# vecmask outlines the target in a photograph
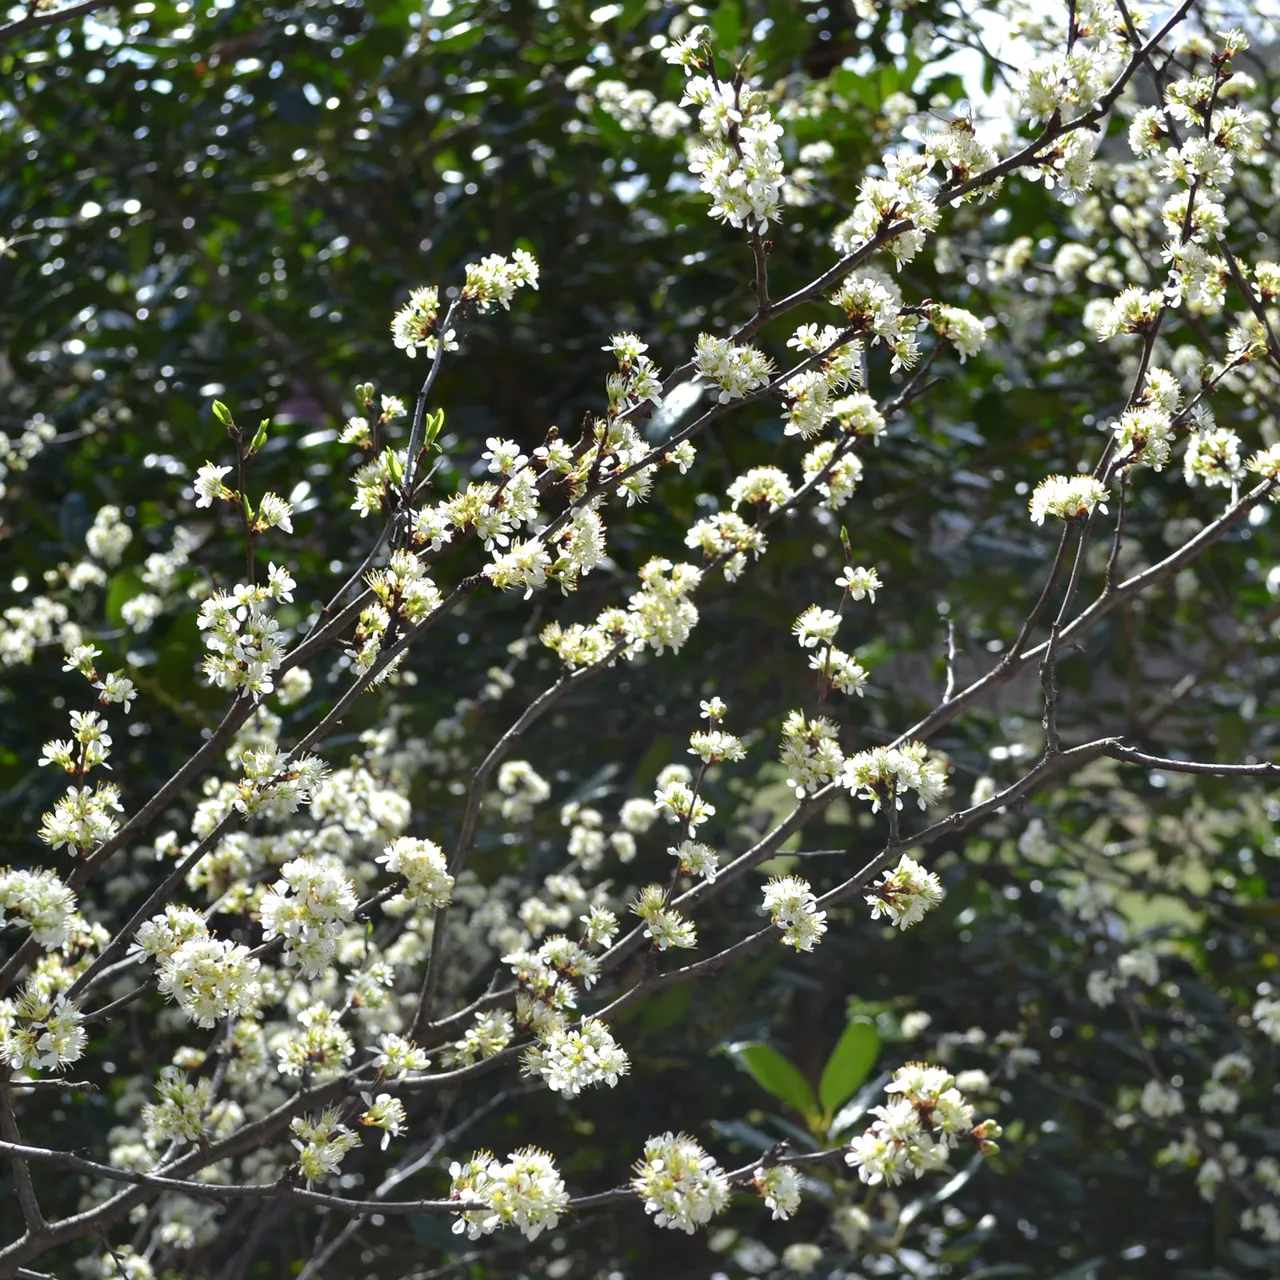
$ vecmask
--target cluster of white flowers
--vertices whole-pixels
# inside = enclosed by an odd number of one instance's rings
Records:
[[[42,414],[36,414],[22,429],[16,438],[0,431],[0,500],[7,496],[9,476],[13,473],[20,473],[27,470],[30,462],[57,436],[57,427]]]
[[[706,141],[689,145],[689,170],[700,178],[702,190],[712,197],[711,217],[763,234],[778,214],[784,181],[782,157],[777,143],[783,131],[767,109],[765,95],[738,80],[728,85],[717,78],[706,46],[709,30],[698,26],[680,41],[665,48],[663,57],[671,64],[681,67],[687,76],[683,101],[697,106],[700,129]]]
[[[913,791],[922,810],[942,797],[946,786],[946,766],[942,760],[929,757],[927,749],[921,742],[911,741],[896,747],[879,747],[852,755],[844,764],[842,784],[854,795],[871,801],[873,812],[878,811],[884,801],[891,801],[900,810],[903,806],[903,796]]]
[[[838,733],[834,723],[821,715],[807,719],[801,711],[791,711],[782,725],[780,759],[787,772],[787,785],[795,790],[797,801],[814,793],[838,775],[844,763],[844,758],[838,742]]]
[[[422,286],[411,291],[409,301],[392,317],[391,328],[395,347],[405,351],[410,358],[414,357],[421,348],[431,360],[438,354],[442,340],[446,351],[457,350],[455,331],[450,329],[442,335],[437,331],[440,314],[438,290],[436,286]],[[358,439],[358,432],[351,432],[347,439]]]
[[[1269,994],[1260,993],[1260,997],[1252,1007],[1252,1019],[1254,1024],[1262,1034],[1275,1043],[1280,1045],[1280,999]]]
[[[274,1038],[277,1071],[284,1076],[300,1077],[307,1073],[316,1083],[340,1078],[354,1054],[354,1044],[350,1034],[341,1024],[342,1013],[323,1003],[318,1002],[305,1007],[297,1014],[296,1027],[288,1028]]]
[[[478,1013],[462,1038],[451,1046],[449,1056],[451,1060],[463,1066],[471,1065],[478,1061],[491,1057],[509,1046],[514,1036],[514,1027],[511,1015],[505,1009]]]
[[[1160,1080],[1152,1079],[1145,1084],[1142,1091],[1139,1104],[1144,1113],[1155,1119],[1166,1119],[1181,1114],[1185,1109],[1185,1102],[1179,1089]]]
[[[963,1142],[972,1145],[980,1155],[998,1151],[995,1140],[1001,1136],[1000,1126],[990,1120],[975,1124],[973,1109],[956,1086],[954,1077],[943,1068],[911,1061],[896,1071],[885,1093],[900,1095],[886,1105],[870,1109],[877,1121],[849,1144],[846,1161],[857,1170],[862,1183],[895,1186],[909,1177],[918,1178],[947,1164],[951,1152]]]
[[[407,1125],[406,1113],[403,1103],[397,1098],[388,1093],[384,1092],[372,1097],[366,1093],[362,1095],[367,1107],[359,1118],[359,1123],[368,1127],[383,1129],[383,1137],[380,1145],[382,1150],[386,1150],[392,1138],[397,1137],[403,1132]]]
[[[615,1042],[607,1026],[597,1018],[585,1018],[579,1028],[553,1028],[523,1055],[524,1073],[541,1077],[550,1089],[569,1097],[575,1096],[584,1088],[602,1083],[612,1087],[631,1069],[628,1055]]]
[[[872,919],[879,919],[883,914],[895,926],[903,930],[918,922],[930,910],[939,905],[945,895],[942,885],[936,874],[927,870],[907,855],[903,855],[895,868],[884,872],[880,881],[865,898],[865,902],[872,907]]]
[[[1225,428],[1216,428],[1210,424],[1192,433],[1188,439],[1184,459],[1184,477],[1189,485],[1194,486],[1201,481],[1208,487],[1229,487],[1238,481],[1244,470],[1240,454],[1241,440],[1235,431]]]
[[[143,1105],[142,1111],[143,1127],[149,1142],[157,1147],[170,1142],[197,1142],[210,1128],[213,1099],[212,1080],[208,1078],[188,1079],[186,1073],[174,1064],[162,1069],[155,1088],[156,1102]]]
[[[281,878],[262,897],[260,909],[264,938],[268,940],[279,936],[285,939],[284,963],[299,966],[305,975],[314,976],[321,974],[331,962],[346,921],[351,920],[358,902],[352,881],[336,862],[305,856],[291,860],[281,868]]]
[[[298,1167],[308,1184],[336,1172],[346,1154],[360,1143],[359,1136],[342,1122],[336,1108],[327,1108],[317,1117],[296,1116],[290,1121],[290,1129],[295,1136],[292,1141],[298,1153]]]
[[[764,888],[762,910],[770,914],[772,923],[783,931],[782,942],[798,951],[812,951],[826,931],[826,913],[817,909],[817,900],[808,881],[794,876],[773,877]]]
[[[896,283],[872,272],[849,276],[829,301],[844,312],[849,326],[855,334],[866,335],[873,345],[882,342],[893,352],[891,371],[914,366],[918,355],[917,333],[918,323],[916,317],[903,313],[902,294]]]
[[[0,1000],[0,1061],[14,1069],[55,1070],[78,1061],[82,1056],[88,1036],[82,1025],[83,1016],[77,1004],[67,999],[61,991],[55,990],[37,974],[28,980],[15,998]]]
[[[858,197],[851,215],[836,226],[832,234],[832,243],[839,252],[847,254],[865,246],[894,227],[886,247],[899,265],[913,260],[923,246],[928,233],[936,229],[941,215],[934,198],[937,183],[929,176],[935,165],[935,155],[928,152],[912,154],[906,151],[895,151],[884,156],[884,177],[866,175],[860,180]],[[939,153],[936,158],[946,163],[946,157]]]
[[[283,660],[285,652],[279,633],[279,622],[264,609],[268,601],[291,602],[296,584],[287,571],[272,564],[268,571],[268,583],[264,586],[239,584],[230,592],[218,592],[202,603],[196,625],[205,633],[205,645],[209,652],[203,663],[204,674],[211,684],[234,692],[247,691],[256,699],[270,693],[274,687],[273,675]]]
[[[718,389],[718,400],[722,404],[751,395],[768,385],[773,368],[773,361],[756,347],[737,343],[705,333],[699,333],[695,346],[694,365],[699,375]]]
[[[691,125],[691,117],[674,103],[658,101],[653,93],[647,90],[629,88],[624,81],[604,78],[593,84],[595,69],[588,66],[579,66],[565,77],[565,88],[578,94],[576,105],[585,115],[598,108],[629,132],[649,132],[661,139],[671,139]]]
[[[274,749],[274,745],[264,745],[243,750],[237,759],[243,773],[235,788],[234,807],[247,816],[261,816],[283,817],[296,812],[301,806],[311,802],[328,771],[323,760],[303,752],[292,758]]]
[[[379,1051],[374,1060],[374,1065],[381,1076],[400,1078],[409,1073],[425,1071],[431,1063],[424,1051],[412,1041],[395,1033],[384,1033],[379,1040]]]
[[[803,459],[803,476],[806,484],[813,484],[823,499],[822,505],[831,510],[843,506],[853,495],[862,478],[864,469],[861,459],[849,449],[834,441],[823,441],[814,447]],[[872,405],[869,397],[855,396],[839,401],[834,407],[843,426],[853,420],[853,415],[840,413],[842,406],[846,408],[854,401],[865,401]],[[883,428],[883,418],[879,419]]]
[[[718,870],[718,854],[711,846],[692,840],[684,840],[677,846],[670,847],[667,852],[679,860],[682,874],[700,877],[710,883],[715,881]]]
[[[0,663],[6,667],[29,665],[34,661],[38,649],[57,640],[65,650],[80,642],[81,629],[69,620],[69,611],[66,605],[41,594],[34,598],[28,606],[16,605],[4,609],[0,626]]]
[[[503,798],[500,807],[501,816],[505,822],[516,824],[526,823],[531,820],[538,805],[544,803],[551,794],[550,784],[537,772],[529,762],[521,760],[507,760],[500,766],[497,776],[497,787]]]
[[[678,911],[666,905],[666,892],[661,885],[649,885],[642,888],[631,908],[632,912],[644,922],[644,936],[652,939],[659,952],[669,948],[692,949],[698,944],[695,925]]]
[[[40,946],[51,950],[60,948],[67,943],[78,921],[75,895],[54,872],[43,869],[32,870],[5,868],[0,870],[0,928],[8,923],[8,912],[24,923]]]
[[[132,529],[122,521],[120,507],[108,504],[99,510],[85,536],[86,547],[91,555],[108,567],[118,566],[133,537]]]
[[[758,1167],[753,1173],[753,1186],[765,1204],[772,1212],[772,1220],[789,1220],[799,1208],[805,1179],[791,1166]]]
[[[387,845],[384,851],[376,860],[394,874],[403,876],[407,883],[402,897],[426,909],[434,909],[450,903],[455,879],[449,874],[443,850],[431,840],[402,836]]]
[[[462,1211],[453,1227],[455,1234],[464,1232],[473,1240],[507,1226],[515,1226],[528,1240],[536,1239],[544,1229],[554,1228],[567,1207],[569,1198],[562,1179],[550,1155],[536,1148],[526,1147],[513,1152],[504,1164],[489,1152],[477,1152],[466,1164],[455,1162],[450,1165],[451,1198],[467,1204],[477,1203],[485,1207]]]
[[[176,1001],[187,1017],[203,1027],[211,1027],[226,1016],[241,1016],[255,1011],[261,999],[260,963],[244,945],[213,936],[200,912],[170,903],[163,912],[140,924],[129,953],[154,958],[157,965],[157,983],[159,990]]]
[[[667,1132],[646,1142],[642,1159],[637,1162],[631,1185],[644,1202],[646,1212],[653,1214],[656,1225],[692,1234],[728,1205],[730,1190],[728,1178],[712,1157],[689,1135]]]
[[[523,287],[538,289],[539,267],[533,255],[522,249],[515,249],[509,258],[496,254],[488,255],[477,264],[467,264],[465,270],[465,282],[460,295],[482,313],[489,311],[497,304],[507,310],[517,289]]]
[[[1107,487],[1098,480],[1090,476],[1068,477],[1054,474],[1038,484],[1029,501],[1029,508],[1033,524],[1042,525],[1047,514],[1066,520],[1087,516],[1096,509],[1106,514]]]
[[[808,440],[818,435],[831,420],[842,415],[849,401],[838,398],[842,392],[861,384],[863,347],[859,341],[849,341],[847,333],[831,324],[820,328],[812,323],[800,326],[788,341],[787,346],[820,358],[817,364],[792,376],[782,386],[786,424],[783,434]]]
[[[935,304],[928,309],[927,316],[939,336],[952,344],[963,363],[970,357],[981,351],[987,341],[987,326],[970,312],[961,308],[939,304]]]
[[[119,786],[109,782],[100,782],[93,786],[71,786],[56,803],[53,809],[42,816],[38,838],[53,849],[66,848],[72,853],[82,854],[114,836],[120,824],[114,814],[122,811]]]

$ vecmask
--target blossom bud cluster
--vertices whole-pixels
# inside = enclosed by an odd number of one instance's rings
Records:
[[[826,931],[826,913],[817,909],[817,900],[808,881],[796,876],[773,877],[765,887],[763,897],[763,910],[769,913],[773,924],[783,931],[782,942],[798,951],[812,951]]]
[[[995,1141],[1001,1134],[1000,1126],[989,1120],[975,1125],[973,1109],[955,1085],[954,1077],[942,1068],[911,1061],[896,1071],[885,1093],[900,1095],[886,1105],[870,1109],[877,1121],[851,1143],[845,1158],[865,1184],[894,1186],[909,1178],[918,1178],[947,1164],[951,1151],[966,1142],[982,1155],[998,1150]]]
[[[298,1167],[309,1184],[337,1171],[345,1155],[360,1143],[359,1136],[342,1122],[336,1108],[327,1108],[317,1117],[295,1116],[290,1123],[290,1129],[296,1135],[292,1141],[298,1153]]]
[[[190,908],[168,903],[164,911],[140,925],[129,953],[154,958],[157,964],[157,983],[160,991],[176,1001],[186,1016],[201,1027],[212,1027],[222,1018],[252,1013],[259,1005],[263,993],[258,976],[261,966],[244,945],[216,937],[208,929],[202,914]]]
[[[267,586],[239,584],[230,592],[218,592],[202,603],[196,625],[205,633],[205,644],[209,652],[203,663],[204,674],[211,684],[233,692],[246,691],[257,700],[274,689],[273,674],[284,659],[284,648],[279,635],[279,623],[263,608],[268,601],[289,602],[296,584],[287,571],[272,564],[269,568]]]
[[[872,920],[886,916],[893,925],[903,930],[918,922],[930,910],[940,904],[945,895],[941,882],[935,873],[928,871],[908,855],[903,855],[895,869],[884,871],[880,881],[864,899],[872,908]]]
[[[603,1083],[613,1088],[621,1077],[629,1072],[630,1062],[624,1050],[616,1044],[607,1026],[597,1018],[585,1018],[579,1028],[554,1027],[523,1055],[523,1072],[528,1075],[541,1077],[550,1089],[567,1097],[577,1096],[583,1088]]]
[[[854,795],[872,801],[873,812],[878,811],[883,801],[890,800],[900,810],[903,805],[903,795],[913,791],[922,810],[942,797],[946,786],[946,771],[944,763],[936,758],[930,758],[924,744],[912,741],[897,747],[879,747],[852,755],[844,764],[842,783]]]
[[[712,197],[711,217],[762,234],[778,214],[784,181],[782,157],[777,142],[783,132],[765,105],[764,95],[738,80],[728,85],[716,77],[706,47],[708,28],[699,26],[680,41],[664,49],[664,59],[683,69],[687,77],[683,102],[697,106],[700,129],[706,141],[689,145],[689,170],[700,178],[702,190]]]
[[[376,861],[385,865],[390,873],[404,876],[407,883],[402,897],[431,911],[450,903],[455,881],[449,873],[443,852],[437,844],[427,839],[402,836],[388,844]]]
[[[37,976],[28,979],[16,998],[0,1000],[0,1062],[14,1069],[57,1070],[78,1061],[83,1054],[88,1035],[82,1025],[83,1016],[77,1005],[59,991],[52,990]]]
[[[667,1132],[646,1142],[642,1159],[637,1162],[631,1185],[643,1201],[646,1212],[652,1214],[656,1225],[692,1234],[727,1206],[730,1193],[729,1179],[712,1157],[689,1135]]]
[[[449,1169],[451,1179],[450,1198],[466,1204],[479,1204],[485,1207],[461,1211],[452,1228],[455,1233],[465,1233],[472,1241],[506,1226],[515,1226],[528,1240],[536,1239],[544,1229],[554,1228],[568,1206],[568,1193],[550,1155],[536,1148],[526,1147],[513,1152],[504,1164],[489,1152],[477,1152],[467,1163],[453,1162]]]
[[[49,950],[60,948],[67,944],[79,920],[75,895],[54,872],[43,869],[22,869],[0,868],[0,928],[8,923],[9,913],[23,922],[40,945]]]
[[[352,881],[335,861],[305,856],[291,860],[281,868],[281,878],[262,897],[260,908],[264,939],[269,940],[278,936],[285,940],[284,960],[286,964],[298,965],[306,976],[319,976],[331,962],[345,922],[352,918],[358,901]]]

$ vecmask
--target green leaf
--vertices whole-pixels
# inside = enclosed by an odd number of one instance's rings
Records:
[[[425,425],[424,448],[429,449],[434,443],[444,426],[445,414],[443,408],[434,413],[427,415]]]
[[[727,1051],[734,1061],[771,1095],[806,1116],[816,1113],[817,1107],[811,1086],[796,1066],[770,1045],[756,1041],[738,1043],[728,1046]]]
[[[824,1066],[819,1085],[819,1098],[823,1108],[831,1114],[849,1099],[867,1077],[874,1066],[880,1050],[880,1037],[873,1023],[863,1019],[855,1019],[849,1022]]]
[[[212,411],[216,419],[224,426],[230,428],[234,425],[231,412],[225,404],[219,400],[212,401]]]
[[[250,451],[254,453],[261,449],[266,442],[268,437],[268,428],[270,423],[270,419],[263,419],[250,447]]]

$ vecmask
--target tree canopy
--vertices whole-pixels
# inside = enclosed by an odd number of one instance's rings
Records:
[[[1230,1280],[1280,1272],[1277,703],[1280,578],[1272,516],[1280,479],[1280,173],[1273,21],[1206,0],[1152,10],[1115,2],[723,0],[722,4],[485,0],[12,5],[0,27],[0,596],[0,1276],[277,1277],[1019,1276]]]

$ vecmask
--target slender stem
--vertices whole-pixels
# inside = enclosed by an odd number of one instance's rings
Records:
[[[10,1163],[13,1173],[14,1189],[29,1235],[40,1236],[47,1232],[48,1226],[40,1209],[26,1160],[20,1154],[10,1151]],[[21,1140],[10,1094],[9,1079],[0,1080],[0,1135],[6,1145],[19,1145]]]

